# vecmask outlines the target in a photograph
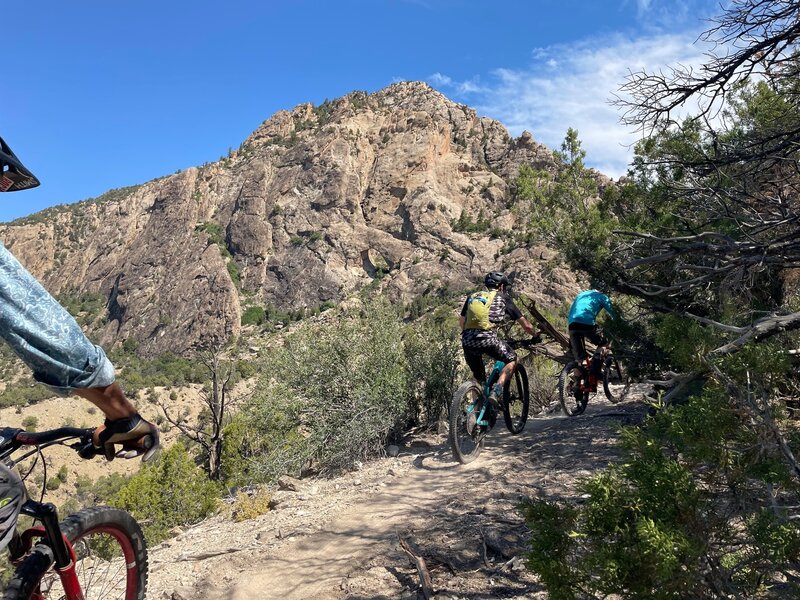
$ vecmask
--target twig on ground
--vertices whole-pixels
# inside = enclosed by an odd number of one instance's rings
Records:
[[[481,551],[482,557],[483,564],[488,568],[492,567],[491,566],[488,559],[488,551],[485,537],[483,531],[483,527],[479,528],[481,540],[482,552]]]
[[[397,536],[401,547],[414,564],[417,570],[420,580],[423,595],[425,600],[429,600],[433,595],[433,589],[431,577],[424,558],[414,553],[407,542],[402,538],[398,531]]]

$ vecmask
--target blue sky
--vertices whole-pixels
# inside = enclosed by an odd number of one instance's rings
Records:
[[[677,62],[696,64],[703,49],[694,43],[719,4],[712,0],[383,0],[292,1],[120,0],[32,0],[3,6],[4,76],[0,85],[0,134],[43,183],[39,189],[0,196],[0,221],[7,221],[59,203],[70,203],[98,195],[111,188],[136,184],[217,158],[236,147],[272,113],[307,101],[318,103],[359,89],[373,92],[399,80],[425,80],[454,100],[474,106],[480,114],[501,120],[515,136],[526,129],[547,146],[557,148],[568,126],[577,128],[588,152],[588,163],[615,177],[624,173],[634,136],[619,125],[617,111],[606,102],[622,82],[628,69],[654,69]]]

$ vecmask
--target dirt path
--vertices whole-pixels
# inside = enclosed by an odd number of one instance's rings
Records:
[[[614,406],[604,401],[595,403],[579,418],[556,416],[530,419],[523,434],[511,437],[500,424],[489,436],[481,457],[467,466],[454,463],[444,437],[418,440],[396,458],[380,460],[337,480],[313,482],[296,492],[281,492],[277,509],[252,521],[236,524],[218,517],[186,532],[152,552],[151,598],[219,600],[262,599],[376,599],[417,598],[419,583],[418,573],[398,543],[401,536],[427,564],[437,598],[537,598],[546,596],[534,578],[523,566],[527,531],[516,505],[528,497],[568,498],[579,502],[576,481],[604,467],[618,456],[614,443],[617,425],[640,420],[644,406],[630,400]]]

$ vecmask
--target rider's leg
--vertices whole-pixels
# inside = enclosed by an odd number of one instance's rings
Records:
[[[513,374],[516,368],[517,363],[516,359],[506,364],[502,370],[500,374],[498,379],[498,383],[501,387],[505,387],[506,382],[508,381]]]
[[[601,333],[596,325],[590,332],[587,332],[586,336],[596,347],[591,360],[591,370],[593,375],[598,376],[600,375],[602,368],[602,347],[609,342]]]
[[[494,343],[490,349],[487,349],[487,353],[496,360],[503,361],[505,365],[500,374],[491,392],[491,396],[498,402],[502,395],[504,387],[515,370],[517,361],[517,356],[513,349],[504,341],[495,337]]]
[[[467,330],[462,333],[462,347],[464,354],[465,361],[470,369],[476,382],[482,387],[486,377],[482,354],[482,350],[480,342],[480,337],[475,330]]]
[[[573,369],[572,374],[575,379],[580,378],[582,374],[580,366],[582,365],[586,357],[586,352],[584,338],[584,331],[579,329],[570,329],[569,332],[570,345],[573,356],[577,362],[577,366]]]
[[[469,367],[475,381],[482,388],[485,382],[486,376],[482,355],[468,352],[465,352],[465,361]]]

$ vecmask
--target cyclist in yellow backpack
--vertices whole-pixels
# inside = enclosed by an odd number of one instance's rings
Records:
[[[489,272],[484,279],[486,290],[477,292],[468,296],[462,308],[459,321],[462,331],[462,346],[466,362],[478,384],[483,386],[486,375],[483,360],[483,354],[506,363],[497,382],[491,390],[490,398],[496,404],[502,395],[504,386],[515,370],[517,355],[507,343],[499,338],[494,330],[495,326],[507,320],[515,321],[520,324],[527,333],[536,338],[539,334],[515,305],[507,291],[510,282],[506,276],[498,272]]]

